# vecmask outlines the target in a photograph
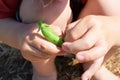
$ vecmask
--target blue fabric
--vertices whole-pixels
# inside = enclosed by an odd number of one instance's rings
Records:
[[[18,9],[16,12],[16,13],[15,17],[18,22],[22,22],[20,18],[19,11]]]

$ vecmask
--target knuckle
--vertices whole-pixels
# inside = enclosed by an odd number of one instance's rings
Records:
[[[47,46],[45,45],[40,45],[39,49],[42,50],[47,50]]]
[[[70,39],[72,40],[76,40],[77,36],[76,38],[77,34],[74,33],[74,31],[72,31],[68,34],[70,34]]]
[[[98,20],[97,20],[96,16],[92,15],[90,15],[86,17],[86,19],[87,23],[94,26],[95,25],[96,25]]]
[[[84,46],[89,49],[90,48],[92,47],[92,41],[91,41],[88,39],[84,39]]]
[[[93,60],[93,56],[88,54],[86,56],[86,61],[92,61]]]
[[[86,19],[89,21],[95,20],[95,15],[89,15],[85,17],[87,18]]]

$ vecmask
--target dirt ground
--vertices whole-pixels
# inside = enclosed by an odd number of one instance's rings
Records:
[[[31,80],[32,76],[32,67],[30,62],[25,60],[21,55],[20,51],[10,47],[6,45],[1,43],[0,46],[0,80]],[[72,64],[71,61],[73,61],[73,58],[69,57],[70,58],[66,57],[57,57],[55,62],[58,73],[58,80],[80,80],[80,76],[83,72],[82,64],[70,65]],[[105,66],[112,72],[116,75],[120,77],[120,49],[119,49],[117,50],[116,50],[109,60],[106,61]]]

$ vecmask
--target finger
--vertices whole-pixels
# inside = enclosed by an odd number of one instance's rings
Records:
[[[65,41],[73,41],[69,38],[71,37],[70,33],[73,27],[75,27],[75,25],[81,20],[76,20],[78,21],[73,22],[67,26],[66,30],[65,33],[66,31]]]
[[[76,54],[76,58],[81,62],[86,62],[90,61],[95,60],[105,55],[106,55],[107,51],[109,50],[108,46],[105,41],[101,41],[103,40],[99,41],[97,45],[96,45],[92,48],[88,50],[84,51],[81,51]]]
[[[78,20],[77,23],[76,21],[74,25],[71,26],[75,26],[71,28],[67,34],[65,40],[68,41],[72,41],[76,40],[80,38],[92,27],[93,27],[93,25],[89,19],[89,22],[86,18],[82,18],[84,19]]]
[[[62,54],[61,55],[65,53],[60,47],[58,47],[52,43],[48,41],[43,38],[36,35],[35,35],[33,39],[32,40],[28,39],[28,44],[39,50],[43,52],[51,55],[55,55],[60,54],[58,55]]]
[[[85,70],[85,71],[82,75],[82,77],[81,75],[82,80],[87,80],[91,78],[92,78],[92,77],[100,68],[103,62],[103,58],[105,57],[102,57],[94,61],[86,63],[83,64],[83,66]]]
[[[99,40],[98,36],[97,32],[98,33],[96,29],[92,28],[84,35],[85,36],[75,41],[71,42],[67,42],[63,43],[62,48],[64,49],[62,50],[73,52],[77,52],[82,50],[86,50],[89,49],[94,46],[97,41]]]
[[[51,56],[45,53],[44,53],[41,51],[31,46],[25,45],[25,48],[21,50],[23,57],[29,61],[38,61],[42,59],[48,59],[50,56],[51,58]]]

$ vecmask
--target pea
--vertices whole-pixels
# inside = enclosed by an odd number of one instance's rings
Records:
[[[45,23],[41,20],[39,20],[37,24],[38,24],[38,32],[41,30],[42,33],[46,39],[47,40],[60,47],[61,47],[62,43],[64,42],[63,37],[62,39],[59,35],[58,36],[56,32],[55,34],[55,32],[49,25]]]

